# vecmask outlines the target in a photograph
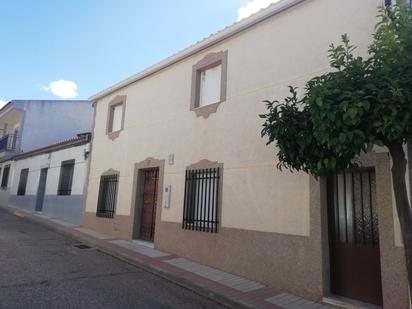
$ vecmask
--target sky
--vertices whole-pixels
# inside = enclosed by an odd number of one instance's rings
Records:
[[[139,0],[0,0],[0,80],[0,107],[6,102],[13,99],[85,99],[110,86],[158,62],[207,36],[252,14],[278,0],[161,0],[155,1]]]

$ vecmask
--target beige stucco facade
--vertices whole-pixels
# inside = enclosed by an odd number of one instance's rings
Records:
[[[164,162],[156,224],[155,244],[157,248],[171,252],[317,300],[328,294],[328,254],[323,192],[322,185],[303,173],[292,173],[276,169],[276,152],[260,135],[262,120],[258,116],[266,111],[262,100],[282,98],[288,93],[287,85],[303,86],[308,79],[328,69],[327,50],[331,42],[339,43],[341,34],[347,33],[360,54],[364,54],[370,42],[376,20],[376,9],[381,0],[306,0],[226,39],[216,43],[146,77],[103,95],[95,97],[95,118],[84,221],[84,225],[117,237],[131,239],[133,230],[136,184],[136,164],[143,162],[148,158]],[[187,167],[204,159],[224,164],[220,226],[217,234],[195,232],[182,229],[185,172]],[[193,66],[211,53],[227,52],[226,100],[219,105],[216,111],[206,118],[197,116],[190,108]],[[407,296],[402,251],[395,246],[393,207],[389,192],[383,192],[389,184],[379,182],[383,190],[382,205],[383,227],[388,230],[384,237],[386,242],[383,266],[385,308],[407,308]],[[114,219],[96,218],[100,176],[109,169],[120,171],[116,209]],[[126,98],[124,127],[114,139],[107,135],[108,106],[119,96]],[[166,185],[171,185],[171,208],[161,208],[161,193]],[[393,287],[394,277],[390,258],[399,261],[396,273],[402,286]],[[380,162],[379,171],[388,179],[389,162]],[[173,164],[169,164],[169,155],[174,155]],[[379,154],[379,161],[386,156]]]

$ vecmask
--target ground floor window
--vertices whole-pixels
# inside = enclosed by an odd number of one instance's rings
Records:
[[[9,165],[5,167],[3,171],[3,175],[1,183],[1,188],[6,189],[8,185],[8,181],[10,169],[10,166]]]
[[[75,164],[75,160],[66,160],[68,161],[63,161],[61,164],[59,183],[58,188],[58,195],[71,195],[73,178],[74,168]]]
[[[114,217],[115,208],[117,193],[118,179],[118,175],[105,175],[100,177],[100,184],[97,209],[96,215],[97,217],[112,218]]]
[[[28,179],[29,169],[22,169],[20,173],[20,176],[18,188],[17,195],[25,195],[26,191],[27,181]]]
[[[218,167],[215,168],[195,169],[190,169],[186,171],[185,184],[184,209],[183,218],[183,229],[193,230],[207,232],[217,233],[218,219],[218,210],[220,186],[220,177],[221,169]]]

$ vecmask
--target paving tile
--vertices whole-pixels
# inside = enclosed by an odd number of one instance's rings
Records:
[[[250,284],[252,283],[245,284],[247,283],[244,284],[239,286],[235,286],[231,287],[245,293],[248,292],[256,291],[256,290],[260,289],[265,286],[257,283]]]
[[[320,308],[325,309],[331,309],[335,308],[330,306],[318,303],[290,294],[286,293],[281,293],[281,294],[268,298],[265,299],[265,301],[281,307],[287,309],[316,309]]]
[[[322,307],[323,305],[319,303],[316,303],[312,302],[312,304],[309,304],[305,305],[304,309],[317,309]]]
[[[133,251],[152,258],[164,257],[169,255],[169,254],[146,246],[140,245],[137,244],[130,241],[122,240],[114,240],[109,242],[112,243],[122,247]]]
[[[297,301],[292,303],[285,306],[285,309],[306,309],[308,305],[309,306],[313,304],[313,302],[311,302],[305,299],[301,298],[301,299]]]
[[[77,225],[67,222],[56,219],[51,219],[51,221],[60,225],[62,225],[66,227],[74,227]]]
[[[32,215],[33,215],[40,218],[48,220],[49,219],[51,218],[47,216],[39,213],[32,213]]]
[[[256,290],[265,287],[262,284],[239,277],[219,270],[190,261],[183,258],[177,258],[169,260],[165,261],[165,262],[193,273],[226,286],[242,292],[248,292]]]
[[[277,305],[282,306],[284,306],[291,303],[301,299],[301,298],[291,294],[283,293],[282,294],[275,296],[271,298],[266,299],[267,302]]]
[[[74,229],[80,232],[101,240],[112,239],[113,237],[100,233],[97,232],[87,228],[76,228]]]

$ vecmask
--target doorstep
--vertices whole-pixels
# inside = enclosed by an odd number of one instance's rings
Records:
[[[28,219],[47,226],[61,233],[77,239],[110,255],[125,261],[203,296],[230,308],[305,309],[328,309],[337,308],[337,304],[316,303],[294,295],[280,291],[257,282],[253,281],[206,266],[169,253],[158,250],[139,242],[116,239],[110,236],[83,227],[73,226],[60,221],[28,212],[21,211],[10,207],[0,206],[2,208],[11,212],[19,217]]]

